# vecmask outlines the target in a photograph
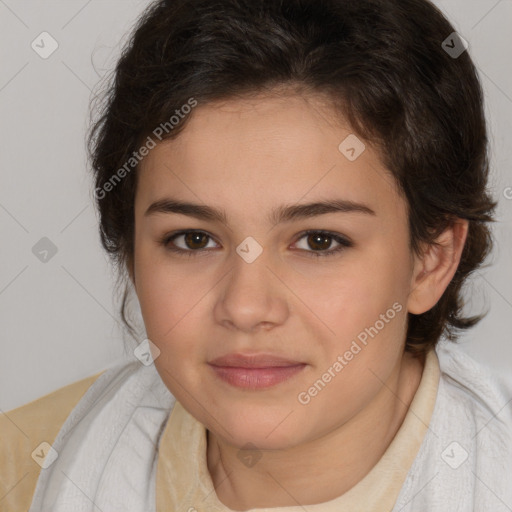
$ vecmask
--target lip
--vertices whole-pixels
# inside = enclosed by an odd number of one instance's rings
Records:
[[[208,363],[218,377],[225,382],[235,387],[254,390],[268,388],[276,385],[289,379],[301,371],[307,364],[269,354],[243,355],[245,354],[227,354]]]
[[[225,367],[250,368],[261,368],[284,367],[296,366],[303,363],[271,354],[250,354],[232,353],[217,358],[209,362],[210,365]]]

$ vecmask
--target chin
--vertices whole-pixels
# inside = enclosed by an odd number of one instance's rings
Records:
[[[221,436],[229,443],[240,448],[249,443],[260,449],[287,449],[301,442],[300,439],[303,435],[303,422],[299,422],[302,426],[297,425],[297,417],[290,421],[293,413],[287,418],[289,411],[285,414],[281,412],[277,414],[261,411],[246,411],[242,412],[238,409],[234,408],[232,412],[226,414],[222,419],[219,416],[219,423],[225,428],[220,428],[215,423],[213,431],[217,434]]]

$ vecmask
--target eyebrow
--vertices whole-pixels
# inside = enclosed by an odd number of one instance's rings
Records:
[[[338,212],[347,213],[356,212],[376,216],[375,211],[363,204],[347,200],[339,199],[331,199],[331,200],[312,202],[312,203],[289,205],[284,205],[273,209],[267,219],[270,224],[275,224],[314,217],[321,215]],[[221,209],[217,209],[209,206],[185,202],[170,198],[164,198],[152,203],[147,209],[143,216],[148,216],[160,213],[165,214],[180,214],[207,221],[217,221],[228,225],[226,212]]]

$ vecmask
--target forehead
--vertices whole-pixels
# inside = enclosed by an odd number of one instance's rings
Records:
[[[263,96],[212,103],[196,107],[183,131],[176,138],[158,143],[140,164],[137,194],[138,209],[169,194],[174,197],[230,207],[255,214],[265,205],[299,202],[303,199],[339,197],[353,202],[370,201],[379,209],[394,206],[399,199],[395,181],[383,165],[377,151],[353,133],[350,127],[339,114],[335,114],[329,102],[322,96],[291,95],[287,96]]]

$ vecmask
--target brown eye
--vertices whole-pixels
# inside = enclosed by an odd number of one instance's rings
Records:
[[[310,247],[315,250],[328,250],[332,242],[332,237],[320,233],[318,234],[312,234],[308,235],[307,240]]]
[[[207,244],[208,235],[198,232],[189,232],[184,235],[184,240],[188,248],[193,249],[200,249],[204,248]]]
[[[207,247],[209,240],[213,240],[211,236],[204,232],[200,231],[182,231],[170,235],[166,235],[160,240],[160,244],[170,251],[182,254],[187,254],[188,256],[195,255],[195,253],[204,253],[210,251],[203,250]]]
[[[189,230],[166,235],[158,242],[167,249],[180,255],[193,256],[211,254],[211,246],[207,248],[209,241],[215,243],[213,238],[205,232]],[[350,240],[338,234],[317,230],[310,230],[303,233],[299,240],[306,239],[306,247],[298,248],[303,252],[310,256],[316,257],[333,256],[355,245]],[[330,248],[333,242],[337,244],[334,248]]]
[[[338,234],[315,230],[310,230],[303,233],[299,240],[304,239],[306,247],[299,248],[307,254],[314,257],[333,256],[353,246],[353,242]],[[338,247],[330,248],[333,241],[337,244]]]

